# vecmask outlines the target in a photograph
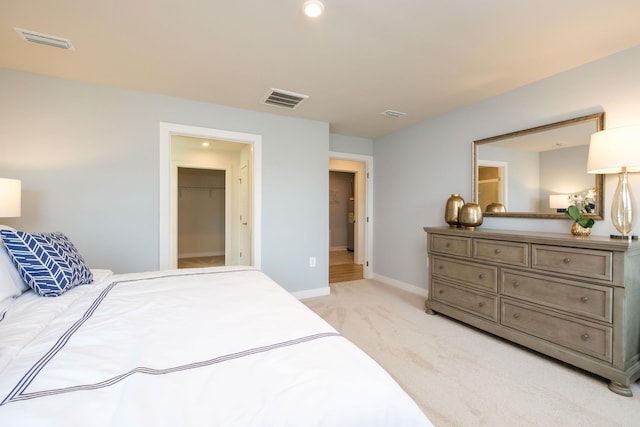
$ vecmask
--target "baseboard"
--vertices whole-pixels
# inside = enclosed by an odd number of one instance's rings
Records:
[[[384,276],[374,273],[371,278],[378,281],[403,290],[409,292],[426,297],[428,296],[428,290],[414,285],[403,282]]]
[[[332,246],[330,249],[330,251],[342,251],[347,250],[347,246]]]
[[[330,287],[326,286],[328,287],[316,288],[312,289],[303,291],[294,292],[290,293],[295,297],[300,300],[322,296],[326,296],[330,294]]]

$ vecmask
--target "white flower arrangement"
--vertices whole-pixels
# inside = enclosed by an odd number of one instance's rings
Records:
[[[595,189],[591,189],[582,194],[574,194],[568,196],[570,204],[564,214],[585,228],[591,228],[595,223],[593,219],[584,217],[584,215],[591,213],[595,207],[595,202],[596,194]]]

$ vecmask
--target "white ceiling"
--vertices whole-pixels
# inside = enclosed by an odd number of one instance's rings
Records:
[[[302,15],[302,0],[0,0],[0,67],[137,90],[330,123],[332,133],[373,138],[640,44],[640,0],[325,0],[325,13],[315,21]],[[294,111],[260,104],[270,87],[309,95],[309,99]],[[14,31],[16,27],[70,39],[75,48],[74,52],[26,42]],[[408,113],[404,118],[389,118],[380,113],[389,109]]]

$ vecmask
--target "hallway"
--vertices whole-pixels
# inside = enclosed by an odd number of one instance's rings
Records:
[[[343,250],[331,250],[329,253],[329,284],[363,279],[363,264],[354,264],[354,253],[345,249]]]

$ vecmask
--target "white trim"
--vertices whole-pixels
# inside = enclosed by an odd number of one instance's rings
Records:
[[[372,279],[379,281],[383,283],[403,290],[411,293],[426,297],[428,296],[428,290],[424,288],[418,286],[403,282],[384,276],[378,274],[374,274]]]
[[[160,122],[159,127],[160,134],[159,173],[159,269],[175,268],[174,264],[177,259],[177,250],[175,240],[176,226],[172,224],[171,201],[171,173],[172,169],[171,152],[171,135],[178,135],[221,140],[240,143],[251,144],[253,148],[252,197],[252,213],[253,223],[251,248],[252,252],[252,265],[258,269],[261,269],[261,236],[262,178],[261,168],[262,164],[262,135],[237,132],[170,123]],[[171,254],[176,254],[172,258]]]
[[[374,183],[373,176],[373,156],[347,153],[331,151],[329,153],[329,159],[346,160],[363,162],[365,166],[364,186],[365,196],[365,218],[370,219],[365,225],[365,239],[363,277],[366,279],[371,277],[373,270],[373,216],[373,187]]]
[[[293,292],[290,294],[299,300],[330,295],[330,287],[326,286],[328,287],[316,288],[312,289],[303,291]]]

